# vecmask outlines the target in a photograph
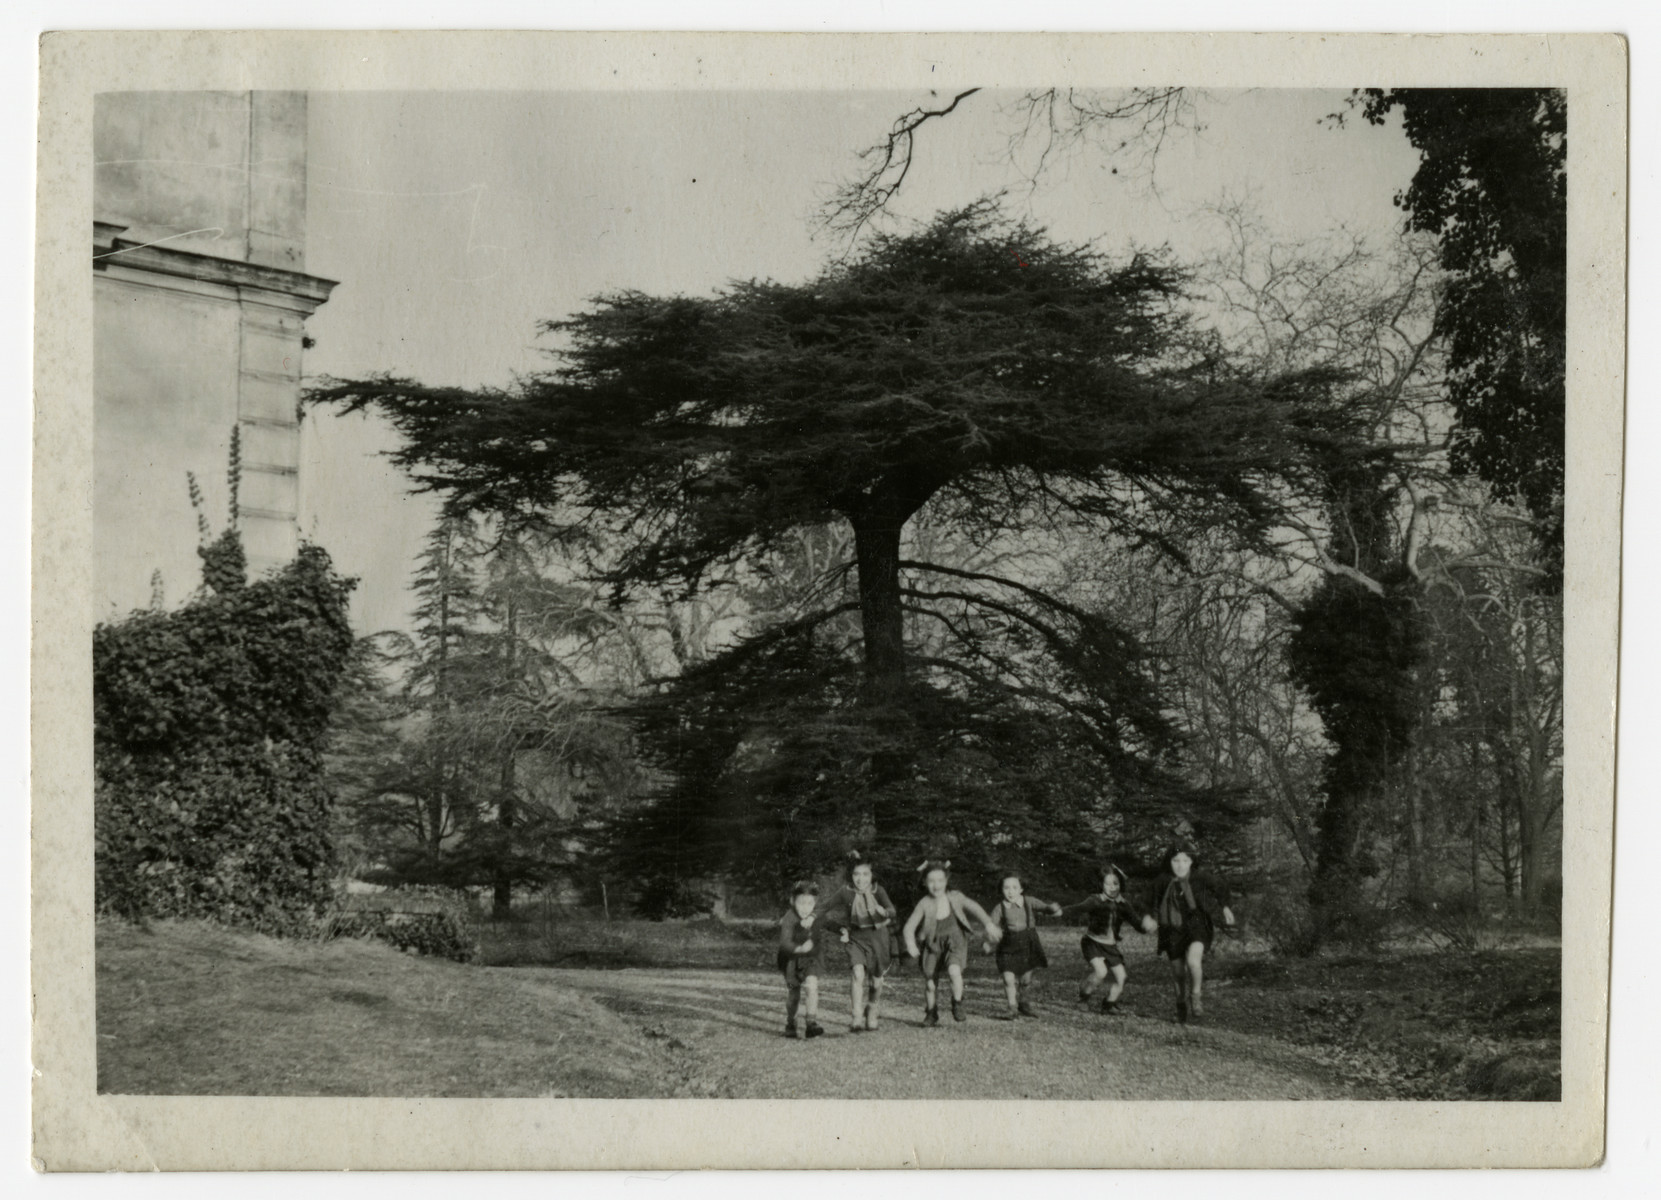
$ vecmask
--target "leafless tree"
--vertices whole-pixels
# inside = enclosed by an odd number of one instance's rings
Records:
[[[1103,151],[1114,174],[1121,168],[1152,180],[1159,153],[1173,137],[1201,130],[1198,105],[1204,94],[1183,86],[1117,89],[1052,88],[1025,92],[1000,107],[1009,131],[1005,151],[1010,163],[1032,187],[1052,164],[1088,146]],[[858,153],[856,169],[830,192],[816,216],[819,229],[850,248],[873,223],[888,215],[918,156],[920,135],[928,124],[946,119],[982,89],[976,86],[957,93],[944,103],[917,106],[899,115],[884,136]]]

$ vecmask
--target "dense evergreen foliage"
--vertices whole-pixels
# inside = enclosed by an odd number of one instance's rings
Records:
[[[334,861],[330,819],[332,798],[323,780],[321,751],[353,641],[345,607],[352,582],[336,575],[324,550],[307,545],[282,572],[245,585],[241,542],[231,530],[204,551],[204,574],[212,588],[174,612],[148,611],[96,628],[94,642],[96,901],[99,909],[136,917],[197,916],[276,932],[307,924],[331,899]]]
[[[1436,321],[1449,353],[1448,391],[1458,422],[1452,449],[1453,465],[1488,482],[1501,499],[1520,499],[1536,517],[1553,580],[1560,586],[1564,489],[1567,226],[1567,92],[1544,88],[1366,89],[1362,111],[1376,125],[1399,109],[1407,138],[1422,154],[1421,165],[1397,202],[1408,215],[1410,227],[1437,235],[1449,281]]]
[[[904,236],[879,237],[864,254],[804,284],[736,283],[711,299],[617,294],[549,328],[562,338],[559,369],[510,391],[467,392],[386,378],[330,385],[312,399],[383,412],[405,438],[398,461],[457,510],[536,521],[588,558],[590,577],[623,598],[666,586],[692,597],[722,574],[760,570],[764,557],[801,529],[843,522],[852,534],[855,594],[804,613],[791,630],[762,628],[651,699],[642,711],[658,763],[673,773],[656,837],[634,827],[637,856],[656,846],[683,859],[694,844],[775,872],[833,836],[868,839],[895,856],[969,835],[987,860],[1006,852],[988,812],[1043,830],[1045,846],[1100,844],[1077,824],[1111,812],[1125,838],[1156,838],[1153,826],[1123,824],[1137,810],[1163,831],[1186,810],[1221,811],[1176,772],[1172,730],[1135,639],[1108,612],[1088,612],[1030,581],[904,554],[908,528],[919,514],[964,542],[1023,536],[1109,537],[1159,546],[1180,559],[1187,534],[1222,531],[1246,544],[1265,537],[1308,469],[1309,448],[1344,436],[1329,401],[1334,375],[1321,369],[1264,376],[1235,369],[1180,314],[1181,271],[1144,255],[1116,265],[1093,249],[1064,246],[979,204]],[[816,643],[811,629],[849,610],[860,613],[857,643]],[[943,634],[920,653],[918,621]],[[964,764],[997,760],[981,777]]]

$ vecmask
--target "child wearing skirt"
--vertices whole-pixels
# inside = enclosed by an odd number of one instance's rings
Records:
[[[798,1038],[797,1015],[803,1008],[804,1034],[809,1039],[822,1035],[824,1031],[817,1021],[818,1001],[818,976],[823,973],[823,936],[817,936],[815,916],[818,888],[813,882],[800,881],[792,887],[792,909],[781,920],[777,963],[787,985],[787,1004],[785,1038]]]
[[[1126,922],[1146,933],[1154,933],[1157,927],[1153,918],[1135,905],[1123,892],[1124,873],[1110,864],[1104,868],[1101,892],[1062,910],[1082,913],[1086,920],[1086,932],[1081,941],[1081,951],[1089,969],[1079,988],[1079,1001],[1087,1004],[1097,988],[1111,976],[1108,994],[1100,1003],[1103,1015],[1118,1015],[1120,999],[1128,977],[1121,946],[1122,931]]]
[[[902,931],[909,957],[919,960],[925,983],[925,1026],[938,1026],[939,1018],[937,991],[940,975],[949,977],[952,1013],[956,1022],[966,1021],[962,1006],[964,991],[963,972],[968,960],[970,933],[975,922],[984,927],[987,941],[997,944],[1003,933],[982,907],[962,893],[948,888],[949,862],[928,862],[922,865],[927,893],[918,903]]]
[[[883,887],[875,883],[872,863],[857,852],[850,853],[850,886],[844,887],[824,907],[820,921],[823,930],[839,929],[842,942],[847,946],[852,977],[850,1032],[856,1034],[879,1028],[879,1010],[884,981],[892,960],[893,924],[899,913]]]
[[[1020,875],[1009,873],[1001,881],[1002,899],[989,915],[1003,932],[996,949],[996,962],[1003,979],[1008,1009],[1001,1019],[1010,1020],[1022,1015],[1035,1017],[1027,993],[1036,969],[1049,965],[1036,925],[1038,909],[1057,917],[1063,911],[1060,905],[1025,895]]]

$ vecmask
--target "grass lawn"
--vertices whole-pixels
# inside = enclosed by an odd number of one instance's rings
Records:
[[[195,922],[157,922],[148,930],[106,919],[97,928],[98,1075],[100,1092],[143,1094],[618,1097],[708,1094],[692,1074],[692,1064],[672,1038],[652,1036],[587,998],[524,972],[494,971],[412,956],[366,941],[282,941]]]
[[[1145,937],[1126,946],[1131,979],[1122,1020],[1082,1011],[1072,998],[1081,971],[1077,929],[1042,930],[1052,965],[1042,976],[1038,1021],[998,1022],[1002,993],[989,955],[970,959],[968,1024],[927,1031],[920,1026],[921,984],[914,967],[899,965],[882,1033],[857,1039],[846,1033],[847,979],[842,951],[831,951],[821,1012],[831,1036],[804,1045],[781,1039],[784,989],[773,967],[774,927],[768,922],[520,921],[486,926],[483,961],[522,969],[492,969],[406,955],[376,943],[279,941],[193,922],[158,922],[148,930],[108,920],[98,926],[99,1090],[143,1094],[497,1096],[947,1096],[1177,1099],[1181,1098],[1556,1099],[1560,1095],[1558,949],[1536,946],[1463,954],[1395,950],[1367,956],[1282,959],[1224,938],[1207,964],[1207,1018],[1197,1026],[1176,1026],[1167,969]]]
[[[1232,936],[1221,938],[1208,962],[1208,991],[1214,1000],[1208,1025],[1295,1045],[1341,1076],[1403,1098],[1554,1100],[1560,1097],[1560,948],[1546,939],[1469,953],[1398,947],[1367,955],[1325,955],[1308,959],[1283,958]],[[771,922],[603,920],[585,913],[545,919],[533,908],[518,920],[485,925],[483,960],[499,965],[618,969],[772,970],[777,927]],[[1167,1020],[1172,1008],[1166,964],[1155,956],[1152,937],[1131,936],[1125,945],[1132,978],[1126,1006],[1143,1016]],[[1068,998],[1083,968],[1077,948],[1082,929],[1048,925],[1040,929],[1052,966],[1045,974],[1051,997]],[[968,975],[983,995],[999,987],[990,957],[976,952]],[[842,954],[832,949],[832,970],[842,970]]]

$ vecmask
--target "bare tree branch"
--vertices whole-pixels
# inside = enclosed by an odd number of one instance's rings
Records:
[[[884,140],[860,152],[858,173],[839,187],[821,209],[817,224],[826,231],[844,237],[850,248],[869,223],[883,213],[909,174],[915,153],[915,133],[925,122],[950,115],[962,101],[982,90],[977,87],[960,92],[944,107],[930,109],[919,106],[903,114],[895,120]]]

